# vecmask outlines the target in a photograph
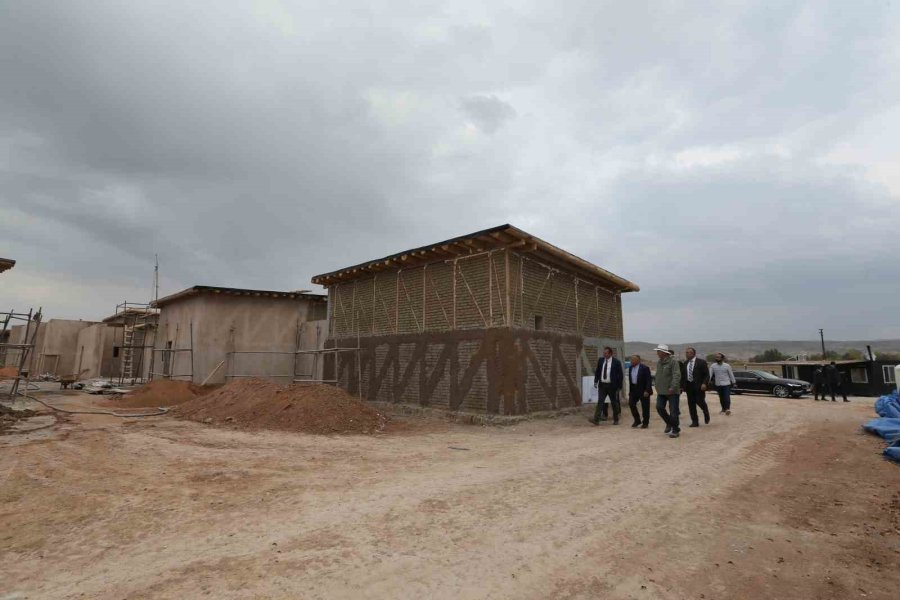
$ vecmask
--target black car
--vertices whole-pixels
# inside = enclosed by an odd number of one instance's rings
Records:
[[[732,388],[733,393],[750,392],[771,393],[780,398],[799,397],[810,392],[810,383],[805,381],[778,377],[766,371],[753,370],[749,371],[734,371],[736,383]]]

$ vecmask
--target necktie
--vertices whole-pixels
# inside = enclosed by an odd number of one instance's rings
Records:
[[[688,379],[689,381],[693,381],[693,372],[694,362],[692,359],[689,363],[688,374]]]
[[[608,380],[609,378],[609,365],[610,361],[611,360],[607,359],[604,362],[604,374],[603,378]]]

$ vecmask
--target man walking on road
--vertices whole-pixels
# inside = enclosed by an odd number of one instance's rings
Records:
[[[630,382],[629,391],[629,405],[634,421],[632,427],[648,428],[649,422],[650,397],[652,393],[652,377],[649,367],[641,363],[641,358],[637,355],[633,355],[630,360],[631,367],[629,373]],[[638,411],[637,406],[638,401],[641,405],[642,418]]]
[[[835,392],[839,391],[843,398],[844,403],[849,401],[842,385],[842,375],[838,369],[837,369],[835,361],[831,361],[831,363],[824,368],[824,378],[826,382],[833,402],[836,402]],[[823,393],[823,400],[825,399]]]
[[[824,375],[822,367],[817,367],[813,376],[813,388],[815,401],[819,401],[819,396],[821,395],[823,401],[826,400],[824,385]]]
[[[613,424],[618,426],[621,409],[619,395],[623,385],[623,372],[621,362],[613,356],[613,351],[611,347],[605,347],[596,369],[595,374],[594,387],[598,388],[598,403],[592,423],[598,426],[600,421],[606,421],[608,417],[605,402],[606,398],[609,397],[613,413]]]
[[[710,367],[710,378],[711,382],[715,387],[719,397],[722,410],[720,414],[730,415],[730,392],[731,388],[736,382],[731,366],[725,361],[725,357],[721,352],[715,355],[716,360]]]
[[[680,436],[679,416],[679,405],[681,386],[681,375],[679,363],[674,359],[673,354],[665,344],[659,344],[655,349],[658,359],[656,374],[657,403],[656,410],[667,426],[665,432],[671,438],[676,438]]]
[[[710,422],[710,414],[705,397],[709,379],[709,370],[707,362],[703,359],[696,357],[696,350],[692,347],[688,347],[685,351],[686,362],[681,363],[681,380],[682,388],[687,395],[691,423],[690,427],[699,427],[698,405],[703,412],[705,425]]]

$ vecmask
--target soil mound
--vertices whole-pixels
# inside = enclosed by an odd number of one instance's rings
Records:
[[[305,384],[280,385],[264,379],[248,378],[229,383],[215,391],[182,404],[174,412],[176,416],[196,421],[217,424],[225,424],[248,429],[268,429],[319,434],[345,433],[350,434],[371,434],[382,430],[386,421],[385,417],[372,407],[350,395],[342,389],[334,386]]]
[[[215,388],[202,387],[186,381],[163,379],[156,379],[128,394],[123,394],[111,396],[107,404],[117,407],[132,408],[166,407],[179,405],[209,393]]]

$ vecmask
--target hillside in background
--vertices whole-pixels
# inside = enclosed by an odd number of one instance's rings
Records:
[[[817,340],[741,340],[737,341],[721,341],[669,344],[679,357],[683,357],[684,349],[689,346],[696,348],[698,355],[702,357],[714,352],[721,352],[727,356],[730,361],[746,360],[769,349],[776,348],[784,354],[794,356],[802,353],[813,354],[821,354],[821,343]],[[900,352],[900,339],[883,340],[851,341],[825,340],[826,351],[842,354],[853,349],[865,353],[867,344],[871,346],[875,354],[890,352],[896,353]],[[625,342],[626,354],[638,354],[648,361],[655,362],[656,356],[652,349],[658,344],[639,341]]]

